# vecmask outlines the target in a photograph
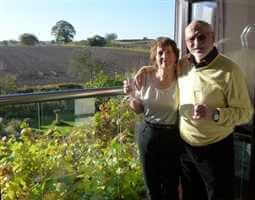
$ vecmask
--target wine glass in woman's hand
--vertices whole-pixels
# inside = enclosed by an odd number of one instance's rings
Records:
[[[130,78],[127,78],[127,79],[123,81],[123,90],[125,94],[132,96],[134,96],[135,89],[134,84],[134,80]]]

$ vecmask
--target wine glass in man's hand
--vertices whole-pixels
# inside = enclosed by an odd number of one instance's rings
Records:
[[[194,90],[194,98],[193,113],[192,118],[195,119],[200,119],[201,117],[202,100],[202,91],[200,90]]]

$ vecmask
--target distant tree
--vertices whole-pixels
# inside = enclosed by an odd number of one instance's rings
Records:
[[[47,44],[47,42],[43,41],[41,41],[38,43],[42,46],[48,45]]]
[[[93,80],[97,73],[101,71],[104,66],[104,64],[97,61],[92,57],[92,53],[89,48],[83,48],[76,50],[71,60],[69,69],[69,73],[76,77],[78,77],[81,81],[85,82]]]
[[[90,46],[105,46],[106,44],[107,43],[105,38],[99,35],[96,35],[90,38],[88,38],[88,42]]]
[[[116,40],[118,37],[116,33],[108,33],[105,35],[105,39],[108,41]]]
[[[8,41],[7,40],[3,40],[2,42],[3,46],[8,46]]]
[[[13,45],[17,45],[19,42],[15,40],[10,40],[9,39],[8,44]]]
[[[60,20],[52,27],[51,34],[55,36],[56,40],[56,42],[59,42],[68,43],[72,41],[76,33],[75,29],[74,29],[73,25],[66,21],[62,20]]]
[[[20,35],[19,39],[20,39],[21,44],[31,46],[33,46],[39,43],[39,42],[38,38],[34,35],[29,33],[25,33],[21,35]]]

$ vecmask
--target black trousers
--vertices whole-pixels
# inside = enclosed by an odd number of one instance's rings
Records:
[[[158,128],[152,127],[145,123],[140,125],[138,132],[138,145],[140,153],[140,158],[142,163],[145,182],[146,188],[148,193],[148,197],[152,200],[178,200],[178,192],[177,190],[179,182],[180,168],[180,162],[181,142],[179,134],[177,127],[172,129]]]
[[[201,147],[193,147],[188,144],[184,143],[184,152],[181,156],[182,174],[181,183],[182,181],[183,196],[183,200],[234,200],[234,155],[233,134],[224,139],[216,143]]]

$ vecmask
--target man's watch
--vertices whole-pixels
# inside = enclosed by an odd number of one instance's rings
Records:
[[[220,113],[217,109],[213,112],[212,117],[212,119],[216,122],[218,122],[220,118]]]

